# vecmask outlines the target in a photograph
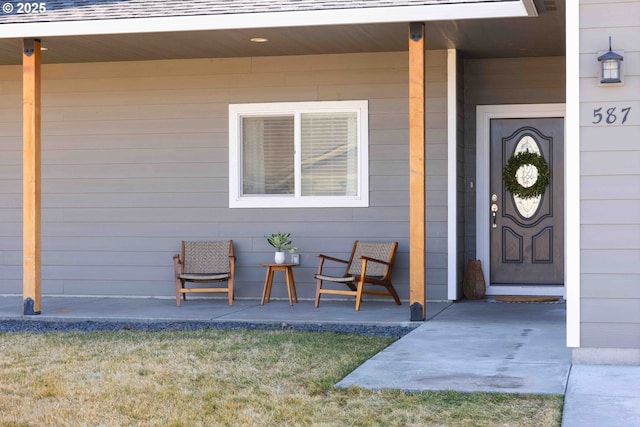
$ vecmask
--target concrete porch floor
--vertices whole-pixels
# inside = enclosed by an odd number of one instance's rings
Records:
[[[174,298],[132,298],[43,296],[41,315],[23,316],[22,296],[0,296],[0,319],[15,319],[41,321],[47,320],[154,321],[201,321],[214,322],[295,323],[335,323],[390,326],[420,326],[424,322],[411,322],[408,303],[398,306],[391,301],[363,301],[360,312],[355,310],[355,304],[350,301],[323,300],[318,308],[314,308],[314,301],[302,300],[290,306],[287,300],[273,299],[261,306],[259,300],[235,300],[232,306],[228,305],[226,299],[199,298],[190,296],[177,307]],[[427,307],[427,319],[432,318],[452,303],[446,302],[428,302]]]

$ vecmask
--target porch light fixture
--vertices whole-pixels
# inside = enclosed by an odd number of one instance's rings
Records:
[[[269,39],[261,37],[253,37],[255,38],[251,38],[250,41],[256,43],[264,43],[269,41]]]
[[[615,83],[621,83],[621,61],[623,60],[623,56],[613,51],[611,47],[611,37],[609,37],[609,51],[597,58],[600,63],[601,61],[601,79],[600,83],[604,84]]]

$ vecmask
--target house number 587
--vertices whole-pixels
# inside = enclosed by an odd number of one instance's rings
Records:
[[[594,124],[599,124],[604,121],[607,124],[615,124],[620,118],[623,125],[627,120],[631,107],[621,108],[619,113],[617,113],[617,108],[613,107],[609,108],[604,111],[602,107],[593,110],[594,121],[591,122]]]

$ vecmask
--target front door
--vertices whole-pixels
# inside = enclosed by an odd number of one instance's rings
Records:
[[[490,285],[508,286],[513,285],[562,285],[564,278],[564,240],[563,185],[564,122],[562,118],[528,118],[524,119],[491,119],[490,124],[490,249]],[[519,156],[519,153],[533,153]]]

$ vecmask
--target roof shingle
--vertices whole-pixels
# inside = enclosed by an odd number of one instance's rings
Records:
[[[0,12],[0,23],[27,23],[50,22],[81,21],[113,19],[222,15],[261,13],[355,9],[418,6],[444,4],[511,1],[514,0],[191,0],[187,1],[153,0],[48,0],[40,3],[45,5],[46,11],[39,12],[29,9],[31,13],[23,13],[27,10],[24,6],[21,14],[19,4],[25,5],[29,2],[17,1],[5,1]]]

